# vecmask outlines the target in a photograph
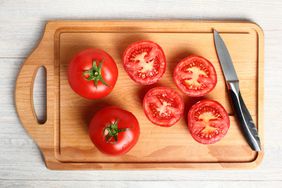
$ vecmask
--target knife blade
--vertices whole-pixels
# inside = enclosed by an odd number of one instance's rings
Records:
[[[261,147],[260,140],[257,129],[247,108],[241,95],[241,93],[239,87],[239,80],[236,72],[231,58],[227,48],[223,40],[219,34],[215,29],[213,29],[213,33],[215,46],[217,54],[225,79],[226,83],[231,99],[234,109],[236,115],[238,119],[242,129],[244,135],[247,141],[251,148],[255,151],[261,151]]]

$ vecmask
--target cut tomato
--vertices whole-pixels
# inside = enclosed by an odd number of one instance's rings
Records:
[[[163,87],[155,87],[148,91],[145,96],[143,101],[143,105],[145,113],[149,120],[153,123],[160,126],[169,127],[173,125],[177,122],[179,121],[183,114],[184,107],[184,103],[182,97],[175,91],[169,88]]]
[[[123,55],[123,62],[124,68],[132,80],[140,84],[145,85],[149,85],[157,82],[161,78],[165,71],[166,67],[166,62],[164,53],[161,47],[157,44],[151,41],[140,41],[132,44],[126,49]]]
[[[206,59],[202,57],[194,55],[191,55],[184,59],[179,62],[176,67],[174,71],[174,80],[178,88],[183,92],[189,96],[194,97],[198,97],[203,96],[212,91],[215,86],[217,82],[217,77],[216,72],[212,64]]]
[[[228,114],[222,105],[215,101],[206,99],[198,102],[192,106],[188,113],[188,127],[193,138],[200,143],[205,144],[212,144],[218,141],[223,138],[226,134],[230,126],[230,122]]]

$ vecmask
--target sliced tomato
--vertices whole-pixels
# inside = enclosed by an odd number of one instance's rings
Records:
[[[189,96],[194,97],[198,97],[206,95],[208,93],[213,90],[213,89],[216,85],[217,81],[217,77],[215,69],[211,63],[206,59],[202,57],[194,55],[191,55],[184,59],[179,62],[176,67],[174,71],[174,80],[177,86],[181,91]]]
[[[153,123],[160,126],[169,127],[173,125],[177,122],[179,121],[183,114],[184,107],[184,103],[182,98],[177,92],[172,89],[164,87],[155,87],[148,91],[145,96],[143,100],[143,105],[145,113],[149,120]]]
[[[132,80],[140,84],[145,85],[149,85],[157,82],[161,78],[165,71],[166,67],[166,61],[164,53],[161,47],[157,44],[151,41],[140,41],[132,44],[126,49],[123,55],[123,62],[124,68]]]
[[[230,126],[230,122],[228,114],[222,105],[215,101],[206,99],[198,102],[191,107],[188,113],[188,127],[193,138],[200,143],[205,144],[212,144],[222,139],[226,134],[227,133]]]

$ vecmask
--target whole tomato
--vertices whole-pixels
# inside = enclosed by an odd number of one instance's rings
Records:
[[[68,68],[68,80],[71,87],[76,93],[83,97],[90,99],[96,99],[104,97],[110,93],[114,87],[116,83],[118,76],[118,70],[116,64],[110,55],[104,51],[99,49],[87,49],[75,55],[70,64]]]
[[[90,123],[89,128],[89,134],[92,141],[99,150],[104,153],[111,155],[121,155],[126,153],[136,144],[139,137],[140,131],[138,120],[136,118],[133,114],[125,110],[121,109],[117,107],[112,106],[110,107],[106,107],[97,112],[94,116]]]

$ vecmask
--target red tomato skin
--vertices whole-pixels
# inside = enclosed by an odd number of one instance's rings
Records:
[[[179,90],[191,97],[200,97],[204,96],[210,92],[214,89],[217,83],[217,76],[216,71],[214,67],[211,62],[203,57],[196,55],[189,55],[189,56],[181,60],[177,65],[174,70],[173,77],[175,83]],[[203,60],[207,63],[210,69],[212,82],[209,88],[205,90],[195,91],[186,91],[188,90],[184,88],[186,87],[182,85],[179,80],[179,75],[180,69],[186,64],[184,63],[194,58],[204,59]]]
[[[142,41],[138,41],[131,44],[127,47],[123,54],[123,66],[126,71],[128,74],[128,75],[132,80],[141,85],[150,85],[155,83],[161,79],[164,74],[166,70],[166,61],[165,54],[161,46],[156,43],[152,41],[146,40],[140,40]],[[130,56],[129,51],[139,45],[145,44],[146,43],[147,43],[156,47],[160,53],[162,63],[161,64],[160,73],[155,77],[151,79],[141,80],[143,79],[138,78],[129,72],[128,68],[126,66],[129,56]]]
[[[95,114],[90,123],[89,128],[89,135],[92,141],[99,150],[104,153],[110,155],[115,156],[122,155],[130,151],[134,147],[138,140],[140,132],[139,124],[137,119],[132,113],[114,106],[109,106],[111,107],[106,107],[100,110]],[[128,128],[126,131],[118,133],[118,141],[114,144],[106,142],[104,134],[104,130],[107,125],[111,122],[115,121],[117,119],[119,120],[118,125],[119,130],[123,128]]]
[[[150,89],[145,95],[145,96],[143,100],[143,106],[144,112],[148,119],[154,124],[158,126],[165,127],[170,127],[174,125],[182,118],[184,109],[184,103],[183,99],[179,94],[179,93],[172,89],[167,87],[157,87]],[[177,115],[178,117],[169,121],[163,121],[156,119],[154,119],[151,115],[151,111],[150,113],[148,109],[147,111],[147,103],[149,102],[148,99],[152,94],[155,90],[165,91],[166,90],[174,95],[176,102],[179,108],[179,114]]]
[[[76,93],[85,98],[90,99],[98,99],[107,96],[113,89],[116,83],[118,76],[118,69],[116,63],[110,55],[104,51],[100,49],[94,49],[90,48],[80,52],[74,56],[69,65],[68,70],[68,80],[71,87]],[[87,81],[83,75],[83,72],[92,68],[92,60],[96,60],[97,63],[103,61],[102,69],[101,73],[105,81],[109,86],[105,85],[99,81],[97,87],[94,85],[94,81]]]
[[[227,112],[223,106],[218,102],[213,100],[205,99],[203,99],[194,104],[190,109],[187,116],[188,128],[192,136],[198,143],[205,144],[213,144],[221,140],[227,133],[229,129],[230,125],[230,121],[229,116]],[[214,137],[209,140],[203,139],[199,137],[196,135],[192,134],[192,124],[193,124],[192,120],[194,116],[195,110],[204,104],[210,103],[210,106],[215,105],[219,107],[221,109],[218,109],[223,117],[223,123],[226,125],[223,130],[224,130],[224,133],[219,134],[217,137]]]

